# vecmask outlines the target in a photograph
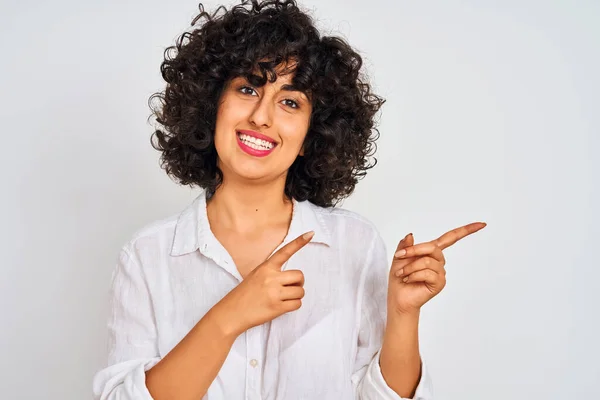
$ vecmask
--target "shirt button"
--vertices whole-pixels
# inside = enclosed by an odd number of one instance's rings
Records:
[[[252,367],[256,367],[258,365],[258,361],[255,359],[253,359],[249,362]]]

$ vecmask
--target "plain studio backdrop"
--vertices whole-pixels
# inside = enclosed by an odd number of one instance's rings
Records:
[[[386,240],[390,261],[397,242],[410,231],[418,242],[431,240],[451,229],[475,221],[487,221],[488,227],[446,249],[448,281],[444,291],[423,307],[420,330],[421,350],[435,381],[436,399],[600,399],[600,346],[599,175],[600,3],[592,1],[324,1],[308,0],[299,4],[313,13],[324,33],[343,35],[362,54],[375,92],[388,99],[380,114],[377,166],[359,183],[354,194],[341,205],[373,220]],[[165,87],[159,71],[164,49],[186,30],[198,10],[198,1],[90,1],[18,2],[3,0],[0,7],[2,158],[2,216],[0,392],[3,399],[90,399],[92,375],[105,364],[109,282],[119,249],[137,229],[154,220],[180,212],[201,191],[174,184],[159,167],[159,153],[151,148],[148,97]],[[213,11],[218,2],[209,1],[205,8]]]

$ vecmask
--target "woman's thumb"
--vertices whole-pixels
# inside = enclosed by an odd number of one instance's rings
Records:
[[[396,249],[396,252],[402,249],[412,246],[414,243],[414,237],[412,233],[410,233],[404,237],[399,243]]]

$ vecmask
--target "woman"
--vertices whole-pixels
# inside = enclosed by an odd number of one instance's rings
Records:
[[[430,380],[418,349],[419,308],[445,286],[443,248],[481,226],[473,224],[452,232],[435,241],[415,246],[411,234],[403,239],[391,270],[383,241],[373,224],[358,214],[334,206],[352,193],[359,178],[372,166],[367,159],[375,150],[374,117],[383,102],[360,77],[361,57],[339,38],[321,37],[308,16],[291,1],[250,2],[234,7],[220,16],[202,11],[198,17],[207,19],[202,27],[179,38],[175,57],[164,59],[161,72],[168,84],[156,117],[164,129],[156,131],[154,147],[162,152],[163,167],[182,184],[199,186],[205,190],[184,212],[142,228],[122,249],[112,278],[109,365],[93,378],[96,399],[287,399],[431,399]]]

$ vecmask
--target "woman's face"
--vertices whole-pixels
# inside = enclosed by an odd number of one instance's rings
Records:
[[[303,155],[302,146],[308,130],[312,108],[309,100],[305,94],[290,87],[293,74],[279,75],[274,83],[268,82],[263,87],[254,87],[243,77],[234,78],[227,84],[221,97],[216,119],[215,144],[218,155],[218,164],[224,175],[224,180],[230,179],[233,175],[239,178],[262,182],[266,182],[287,175],[287,171],[299,154]]]

